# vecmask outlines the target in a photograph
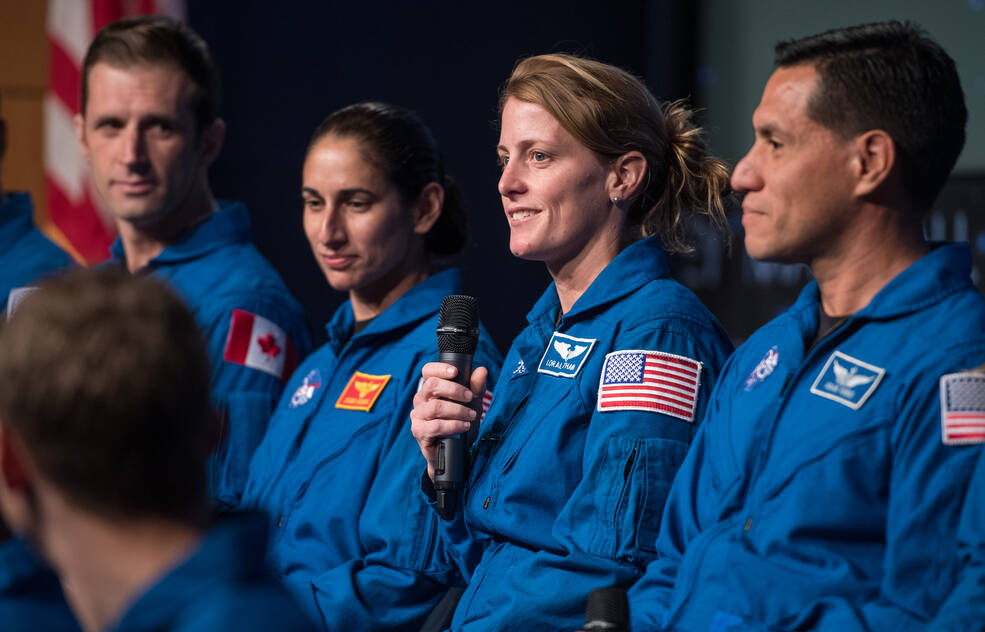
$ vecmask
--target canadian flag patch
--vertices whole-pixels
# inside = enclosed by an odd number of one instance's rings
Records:
[[[225,361],[242,365],[268,373],[283,380],[287,379],[297,366],[297,352],[284,330],[270,320],[241,309],[233,309],[230,326],[223,357]]]

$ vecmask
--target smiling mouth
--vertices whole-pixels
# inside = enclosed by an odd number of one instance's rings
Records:
[[[530,209],[517,209],[508,212],[508,216],[510,221],[520,221],[533,216],[539,213],[541,211]]]
[[[342,269],[348,267],[356,257],[350,255],[322,254],[321,258],[329,268],[336,269]]]
[[[126,181],[117,181],[113,183],[117,188],[126,194],[141,194],[149,192],[155,185],[153,181],[145,180],[143,181],[128,182]]]

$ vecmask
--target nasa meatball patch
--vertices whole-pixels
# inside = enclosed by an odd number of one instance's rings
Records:
[[[581,369],[597,341],[596,339],[582,339],[554,332],[540,363],[538,367],[538,372],[559,377],[572,378],[576,376]]]
[[[831,354],[810,390],[814,394],[838,402],[856,411],[860,408],[876,389],[885,373],[884,369],[855,358],[836,350]]]

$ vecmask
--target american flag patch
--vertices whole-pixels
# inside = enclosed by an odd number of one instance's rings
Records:
[[[623,350],[607,354],[602,372],[597,401],[597,408],[600,412],[622,410],[635,410],[661,413],[682,419],[690,423],[694,421],[702,363],[687,357],[651,350]]]
[[[482,412],[480,416],[480,421],[484,417],[490,406],[492,401],[493,393],[488,390],[485,390],[482,401]]]
[[[943,443],[949,445],[974,444],[985,441],[985,374],[974,372],[963,372],[941,376],[940,382],[942,438]]]

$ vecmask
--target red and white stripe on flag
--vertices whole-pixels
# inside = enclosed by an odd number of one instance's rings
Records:
[[[88,46],[101,27],[120,18],[158,12],[183,21],[185,15],[184,0],[48,0],[47,28],[50,53],[49,83],[44,102],[44,162],[47,209],[38,209],[37,223],[75,255],[90,264],[104,260],[109,256],[108,248],[115,236],[115,229],[111,218],[100,210],[96,195],[91,189],[88,168],[77,142],[73,118],[80,110],[81,67]]]
[[[287,379],[297,366],[297,352],[285,331],[272,321],[244,310],[234,309],[231,316],[231,320],[223,357],[225,361],[250,367],[270,374],[283,380]]]
[[[482,412],[480,416],[480,421],[484,417],[490,406],[493,398],[493,394],[490,390],[485,390],[482,401]]]
[[[942,439],[943,444],[951,445],[972,444],[985,442],[985,374],[974,372],[962,372],[941,376],[940,381]]]
[[[623,410],[643,411],[661,413],[693,423],[699,389],[702,363],[691,358],[653,350],[622,350],[607,354],[603,368],[598,393],[597,408],[600,412]]]

